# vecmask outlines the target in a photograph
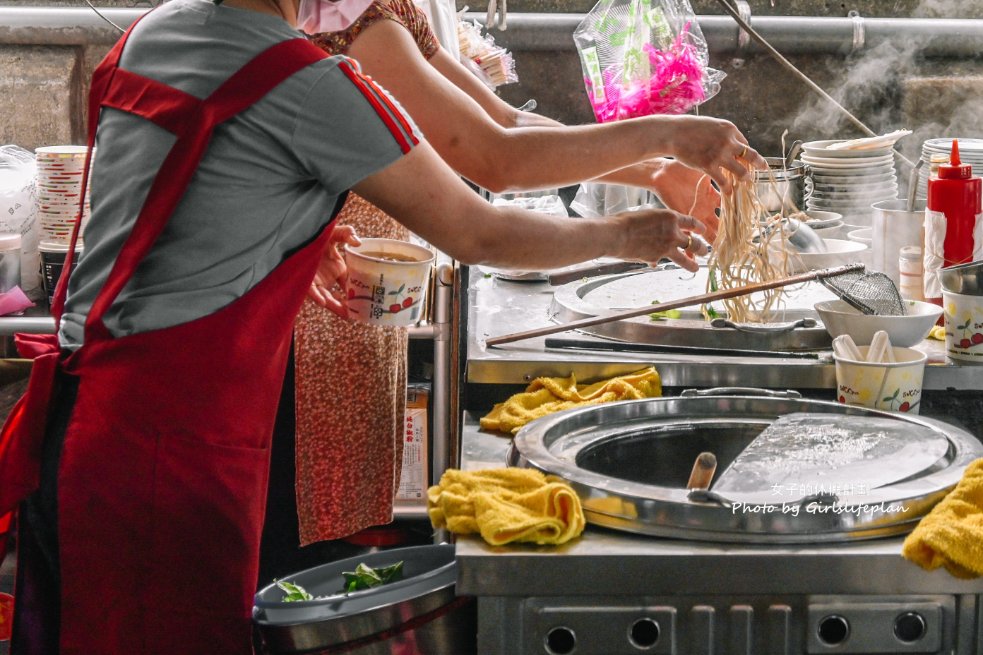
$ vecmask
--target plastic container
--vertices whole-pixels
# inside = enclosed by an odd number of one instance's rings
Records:
[[[0,233],[0,293],[5,293],[13,288],[21,285],[21,250],[22,238],[19,233]]]
[[[939,268],[970,262],[983,256],[983,237],[974,239],[977,223],[983,220],[983,179],[972,176],[972,166],[961,162],[957,140],[953,140],[949,164],[940,164],[937,176],[930,176],[928,182],[923,261],[924,273],[924,296],[929,301],[941,305],[942,289],[938,274]]]
[[[899,277],[899,292],[902,298],[918,301],[924,300],[923,289],[923,249],[919,246],[906,246],[899,249],[898,265]]]
[[[453,545],[432,545],[387,550],[326,564],[288,576],[283,579],[299,585],[315,596],[325,596],[318,600],[282,603],[283,592],[274,584],[264,587],[254,597],[253,620],[259,636],[260,652],[275,655],[316,652],[320,654],[343,653],[358,655],[431,655],[441,653],[469,655],[477,652],[477,618],[474,598],[455,596],[457,571]],[[404,579],[360,592],[341,593],[344,571],[354,571],[359,563],[375,568],[403,562]]]

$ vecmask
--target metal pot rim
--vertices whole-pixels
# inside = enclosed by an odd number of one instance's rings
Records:
[[[983,446],[966,431],[932,419],[844,405],[828,401],[731,395],[727,396],[650,398],[599,405],[562,412],[530,423],[516,435],[508,455],[509,465],[532,467],[567,480],[581,497],[587,519],[592,523],[631,532],[661,536],[723,542],[760,543],[806,543],[856,540],[905,533],[960,480],[964,467],[983,454]],[[816,411],[890,418],[944,433],[950,444],[951,456],[945,466],[927,474],[873,490],[863,498],[864,505],[905,502],[916,508],[913,513],[889,521],[886,515],[863,517],[846,514],[797,516],[794,522],[779,512],[750,521],[718,503],[692,501],[686,489],[657,486],[606,477],[562,460],[549,451],[550,436],[575,431],[579,435],[589,434],[591,425],[602,426],[632,418],[670,417],[680,423],[701,416],[697,409],[715,408],[718,413],[703,412],[703,417],[732,418],[739,407],[753,407],[774,417],[797,411]]]

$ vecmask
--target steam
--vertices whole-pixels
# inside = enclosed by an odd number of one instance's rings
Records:
[[[953,61],[935,62],[919,60],[919,56],[929,37],[922,39],[909,39],[902,43],[883,43],[854,55],[845,61],[833,57],[834,81],[822,85],[833,98],[876,133],[881,134],[900,128],[911,129],[915,132],[898,143],[904,153],[912,161],[920,157],[921,145],[926,139],[942,137],[983,137],[983,115],[979,110],[983,97],[983,76],[964,77],[960,75],[958,66]],[[837,109],[823,99],[813,96],[808,105],[800,109],[790,129],[792,134],[803,139],[855,138],[864,135]],[[965,15],[966,0],[924,0],[910,15],[922,18],[956,17]],[[923,87],[904,83],[911,78],[924,78]],[[932,67],[938,67],[942,74],[933,78]]]

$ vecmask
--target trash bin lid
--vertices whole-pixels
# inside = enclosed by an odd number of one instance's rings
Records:
[[[281,602],[285,594],[274,582],[263,588],[255,595],[253,615],[256,623],[263,625],[291,625],[320,622],[344,622],[355,616],[382,607],[394,605],[422,597],[435,591],[452,588],[456,581],[456,567],[453,544],[442,544],[390,549],[324,564],[281,578],[304,588],[317,599],[309,601]],[[369,589],[351,592],[342,591],[344,584],[343,572],[354,571],[358,564],[378,568],[403,561],[403,579]]]

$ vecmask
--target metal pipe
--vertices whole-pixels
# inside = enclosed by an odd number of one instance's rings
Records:
[[[901,48],[917,43],[919,54],[926,57],[972,59],[983,57],[983,19],[863,18],[864,38],[861,48],[867,51],[889,42]],[[856,22],[853,17],[836,18],[768,16],[752,18],[751,25],[778,50],[787,54],[809,53],[847,55],[854,51]],[[492,33],[497,43],[515,51],[572,50],[574,46],[572,36],[574,30],[584,18],[584,14],[548,14],[514,13],[509,16],[508,31]],[[753,42],[741,49],[740,29],[728,15],[704,15],[697,18],[712,53],[762,54],[765,50]],[[475,13],[466,13],[465,19],[483,22],[483,16]]]
[[[0,6],[0,45],[68,45],[75,46],[115,43],[119,33],[88,7],[32,7]],[[983,19],[864,18],[864,49],[871,49],[888,42],[902,46],[918,42],[921,56],[973,59],[983,56]],[[850,17],[839,18],[765,16],[752,18],[752,26],[778,50],[787,54],[805,53],[846,55],[854,51],[856,20]],[[496,41],[506,47],[519,51],[573,50],[572,33],[585,14],[511,13],[508,31],[494,31]],[[761,53],[761,47],[752,43],[741,49],[740,30],[731,18],[725,15],[703,15],[697,19],[713,53]],[[126,27],[147,10],[142,8],[100,8],[101,12],[118,25]],[[464,18],[484,23],[485,14],[470,12]]]
[[[0,45],[59,45],[64,46],[111,45],[119,39],[119,32],[91,9],[87,7],[0,7]],[[99,11],[116,24],[126,28],[148,9],[99,8]]]

